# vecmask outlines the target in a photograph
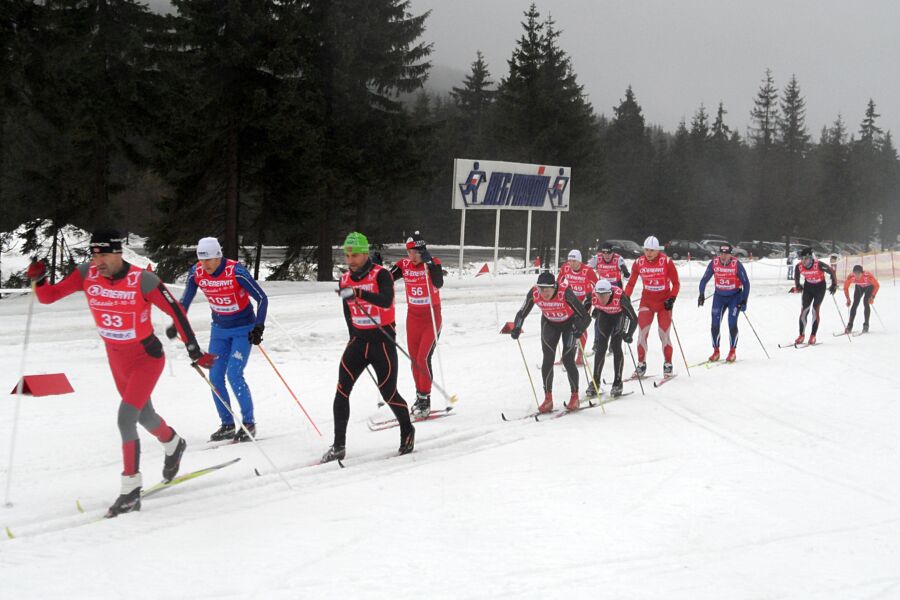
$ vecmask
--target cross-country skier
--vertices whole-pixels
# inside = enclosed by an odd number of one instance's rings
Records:
[[[546,397],[537,410],[543,413],[553,411],[553,397],[552,392],[554,360],[558,343],[562,339],[562,361],[566,369],[571,393],[566,408],[571,411],[579,407],[578,369],[575,363],[576,342],[591,321],[583,303],[575,295],[565,282],[558,284],[550,272],[542,272],[538,277],[536,285],[529,290],[524,303],[516,315],[511,335],[512,339],[518,339],[525,319],[536,304],[542,313],[541,326],[541,337],[543,357],[542,367],[543,385]]]
[[[741,312],[746,310],[750,288],[750,284],[745,269],[738,259],[733,256],[733,247],[728,243],[722,243],[719,247],[719,253],[708,265],[699,285],[698,308],[705,304],[705,290],[709,279],[713,277],[715,289],[711,314],[711,329],[713,352],[708,360],[712,363],[720,359],[720,330],[723,313],[727,311],[730,337],[730,349],[725,361],[733,363],[736,359],[736,347],[738,339],[738,317]]]
[[[877,279],[871,272],[865,271],[861,265],[855,265],[843,284],[847,306],[851,306],[849,291],[850,286],[856,284],[849,317],[845,333],[851,333],[858,305],[862,299],[864,310],[864,322],[862,332],[867,333],[869,328],[870,305],[874,303],[880,285]]]
[[[638,312],[638,363],[634,377],[643,377],[646,372],[646,356],[649,331],[655,314],[657,318],[659,334],[663,349],[664,359],[664,376],[670,377],[673,371],[672,360],[673,349],[670,338],[673,305],[680,289],[679,277],[675,266],[671,259],[661,252],[661,247],[656,237],[648,236],[643,243],[644,255],[635,260],[625,291],[626,296],[631,297],[638,279],[642,281],[643,289]]]
[[[406,242],[408,258],[402,258],[389,270],[394,282],[400,278],[404,280],[408,306],[406,327],[408,351],[414,362],[411,366],[416,388],[416,400],[412,409],[413,416],[427,417],[431,410],[430,397],[433,379],[432,358],[437,342],[435,330],[439,338],[442,327],[440,289],[443,284],[443,274],[440,260],[432,257],[423,238],[417,230]]]
[[[344,314],[350,337],[341,358],[337,387],[333,404],[334,426],[334,442],[322,458],[322,463],[345,458],[346,449],[346,432],[350,413],[349,396],[358,377],[368,365],[372,365],[382,397],[397,419],[400,427],[400,444],[398,453],[402,455],[413,451],[415,430],[411,422],[407,403],[397,391],[398,361],[397,354],[393,279],[388,270],[370,261],[368,240],[362,233],[352,232],[347,236],[343,245],[349,270],[342,275],[337,291],[342,300]]]
[[[795,344],[802,344],[805,339],[805,331],[807,319],[812,308],[812,324],[809,345],[814,345],[819,324],[820,306],[824,298],[826,290],[825,276],[826,272],[830,276],[831,284],[827,289],[832,295],[836,292],[837,286],[835,273],[827,264],[815,258],[811,248],[807,247],[801,250],[799,254],[800,260],[794,270],[794,287],[792,292],[802,292],[802,304],[799,322],[799,336],[795,339]],[[804,279],[804,284],[800,283],[801,275]]]
[[[108,518],[141,509],[142,476],[140,470],[140,441],[137,430],[138,422],[162,443],[165,453],[162,475],[164,481],[169,481],[176,476],[187,443],[155,412],[151,399],[151,394],[164,367],[165,360],[162,344],[154,334],[150,312],[153,305],[171,316],[194,364],[207,368],[213,364],[215,357],[200,350],[185,313],[169,291],[155,274],[130,264],[122,258],[123,237],[113,229],[98,229],[92,234],[90,242],[91,262],[80,265],[60,283],[53,285],[46,284],[46,266],[44,262],[32,262],[26,274],[35,284],[36,298],[43,304],[50,304],[80,290],[84,293],[105,348],[115,383],[121,399],[118,411],[118,424],[122,441],[123,466],[120,494],[104,516]]]
[[[222,250],[216,237],[207,237],[199,240],[197,248],[198,261],[188,272],[186,286],[181,301],[184,311],[188,311],[198,289],[206,295],[212,314],[212,324],[208,351],[219,358],[210,370],[210,379],[218,394],[211,395],[220,420],[220,427],[210,435],[210,442],[232,438],[238,442],[249,441],[244,429],[235,427],[234,416],[225,382],[226,376],[240,406],[242,422],[251,435],[256,436],[256,424],[252,396],[243,374],[253,346],[261,344],[266,319],[268,299],[265,293],[246,268],[235,260],[223,258]],[[177,333],[173,325],[165,330],[168,337],[173,340]],[[258,308],[256,316],[250,298],[256,301]]]
[[[586,305],[586,311],[590,303],[589,297],[598,279],[596,271],[583,264],[580,250],[573,249],[569,252],[567,261],[561,268],[557,276],[557,283],[566,282],[576,297]],[[583,354],[582,349],[586,347],[588,336],[587,329],[580,338],[580,344],[577,351],[576,365],[583,366]]]
[[[595,362],[593,380],[599,386],[608,345],[613,350],[614,380],[611,390],[612,396],[617,397],[622,394],[622,375],[624,364],[624,357],[622,349],[622,341],[628,344],[632,342],[634,332],[637,328],[638,318],[630,301],[621,287],[613,287],[607,279],[597,281],[591,299],[592,315],[595,320]],[[588,397],[595,397],[598,393],[591,382],[588,388]]]
[[[599,280],[608,280],[614,286],[623,288],[623,277],[628,278],[630,274],[623,257],[613,251],[613,245],[609,242],[603,242],[599,247],[599,252],[589,261],[589,266],[595,269]]]

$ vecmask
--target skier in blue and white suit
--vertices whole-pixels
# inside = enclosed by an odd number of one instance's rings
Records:
[[[222,250],[216,238],[201,238],[197,249],[198,263],[191,267],[187,277],[187,283],[181,302],[186,313],[199,287],[204,293],[212,311],[212,322],[209,352],[218,357],[210,371],[210,379],[221,398],[231,406],[225,384],[226,375],[231,388],[239,403],[244,426],[254,437],[256,433],[252,396],[243,375],[252,345],[260,345],[264,331],[268,300],[266,294],[244,266],[234,260],[222,258]],[[211,435],[210,440],[215,441],[231,438],[240,442],[249,439],[242,428],[236,429],[233,416],[214,395],[213,401],[221,421],[221,427]],[[255,315],[250,297],[257,302],[257,311]]]
[[[723,310],[727,310],[730,335],[730,351],[725,361],[733,363],[736,359],[736,348],[738,337],[738,314],[746,309],[750,288],[750,283],[743,265],[732,255],[733,249],[730,244],[724,243],[720,246],[718,256],[710,262],[699,284],[698,306],[703,306],[705,299],[705,288],[710,278],[714,279],[715,290],[711,315],[712,319],[711,328],[713,352],[708,361],[713,362],[719,360],[720,326],[723,314]]]

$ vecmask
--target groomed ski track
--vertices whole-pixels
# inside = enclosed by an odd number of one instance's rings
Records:
[[[795,338],[800,302],[775,262],[754,264],[748,314],[773,358],[767,359],[743,317],[737,363],[726,369],[693,368],[689,377],[675,347],[676,381],[657,389],[626,382],[633,395],[604,407],[545,422],[501,422],[500,413],[523,414],[536,406],[514,341],[495,332],[514,315],[534,277],[521,275],[460,280],[447,276],[441,349],[447,390],[460,396],[453,418],[418,424],[415,453],[395,458],[399,431],[369,432],[365,421],[376,409],[376,386],[363,374],[352,396],[346,467],[313,464],[330,443],[332,398],[346,330],[332,284],[265,284],[271,307],[263,344],[325,435],[319,439],[261,355],[252,357],[246,375],[254,395],[260,442],[293,486],[291,491],[250,443],[209,448],[204,440],[218,424],[207,387],[190,368],[184,351],[164,344],[174,369],[165,368],[153,399],[158,412],[190,443],[181,468],[192,470],[241,456],[241,463],[150,497],[140,513],[97,522],[117,493],[120,461],[115,388],[83,296],[36,308],[27,372],[66,372],[77,392],[66,396],[22,399],[10,508],[0,507],[0,529],[9,526],[16,539],[0,539],[0,598],[317,598],[344,595],[355,598],[890,598],[900,596],[900,445],[897,359],[900,292],[885,278],[876,305],[888,331],[872,316],[871,333],[848,341],[827,335],[841,326],[830,297],[821,309],[820,346],[805,352],[775,352],[776,344]],[[696,308],[696,283],[704,265],[681,266],[682,290],[673,313],[689,364],[709,356],[709,307]],[[0,301],[0,383],[9,390],[15,383],[27,297]],[[521,339],[536,385],[540,379],[539,316],[528,317]],[[0,483],[5,484],[14,395],[0,398]],[[159,479],[163,450],[143,432],[141,468],[147,488]],[[208,308],[200,297],[189,313],[204,344],[209,332]],[[662,359],[655,323],[650,333],[648,371],[661,372]],[[401,356],[400,389],[408,401],[415,395],[409,366]],[[568,397],[564,371],[556,369],[554,389],[558,406]],[[405,344],[405,305],[398,306],[400,341]],[[612,359],[607,357],[604,378],[611,379]],[[155,310],[157,334],[165,323]]]

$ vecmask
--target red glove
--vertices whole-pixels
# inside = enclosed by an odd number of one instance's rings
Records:
[[[872,296],[869,301],[870,304],[874,304],[875,298],[876,297]]]
[[[851,300],[847,299],[846,302],[846,306],[850,307],[852,303]]]
[[[38,282],[45,278],[47,274],[47,269],[45,261],[35,261],[30,264],[26,271],[26,275],[31,281]]]
[[[206,369],[210,369],[213,364],[217,358],[217,356],[209,353],[203,353],[200,357],[194,360],[192,364],[199,366]]]

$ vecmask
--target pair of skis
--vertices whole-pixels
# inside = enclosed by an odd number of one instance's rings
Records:
[[[662,379],[653,382],[653,387],[658,388],[676,378],[678,374],[672,374],[668,375],[664,375]],[[639,376],[636,374],[632,374],[632,376],[623,381],[629,382],[627,381],[648,380],[653,379],[658,376],[652,375],[647,375]]]
[[[544,413],[537,411],[531,412],[522,416],[514,417],[508,416],[501,411],[501,417],[503,421],[509,422],[523,420],[534,420],[539,422],[547,420],[559,418],[569,414],[589,409],[598,407],[623,398],[634,393],[630,391],[598,402],[595,398],[582,398],[581,403],[578,408],[569,410],[565,408],[552,410]],[[584,403],[586,399],[587,404]]]
[[[141,496],[142,500],[156,495],[163,491],[175,486],[218,471],[239,462],[242,458],[238,457],[222,463],[203,468],[180,475],[167,482],[162,481],[146,489],[142,490]],[[5,527],[5,533],[8,539],[15,539],[15,535],[9,527]],[[87,512],[80,502],[80,500],[76,500],[76,508],[79,513],[85,513]],[[102,516],[96,519],[96,522],[106,520],[106,516]]]
[[[865,334],[869,332],[866,332],[861,330],[859,331],[852,331],[849,335],[852,335],[852,337],[857,337]],[[837,332],[833,333],[834,338],[835,337],[840,337],[845,336],[849,334],[848,333],[842,332]]]
[[[434,420],[454,415],[452,405],[445,408],[437,411],[430,412],[427,416],[419,417],[413,415],[409,416],[412,423],[416,423]],[[396,418],[391,418],[379,420],[369,417],[367,424],[371,431],[380,431],[397,427],[399,423]]]
[[[823,343],[818,341],[814,344],[809,344],[808,342],[798,343],[792,343],[784,345],[780,344],[777,346],[781,349],[791,348],[800,349],[805,348],[811,346],[820,345]]]

